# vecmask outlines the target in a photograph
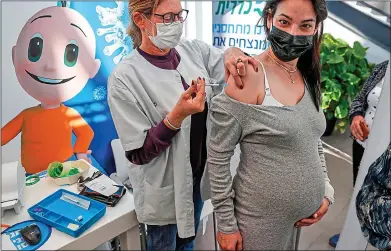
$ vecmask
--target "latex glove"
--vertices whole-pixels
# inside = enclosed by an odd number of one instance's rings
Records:
[[[90,164],[92,164],[92,162],[90,158],[87,156],[89,155],[93,152],[90,150],[88,150],[87,153],[76,153],[76,156],[78,160],[82,159],[87,161]]]

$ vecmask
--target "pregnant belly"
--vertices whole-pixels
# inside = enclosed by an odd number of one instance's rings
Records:
[[[294,167],[290,168],[286,166],[278,171],[270,172],[256,170],[253,169],[251,173],[243,170],[247,167],[240,166],[234,181],[235,199],[235,210],[239,213],[261,217],[275,217],[288,219],[294,222],[301,219],[311,216],[320,206],[324,197],[325,187],[324,177],[321,168],[307,167]],[[280,169],[274,167],[274,171]]]

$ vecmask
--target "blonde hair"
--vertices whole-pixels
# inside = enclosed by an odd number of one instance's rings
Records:
[[[127,32],[130,37],[132,38],[133,42],[133,48],[136,48],[140,46],[142,41],[142,36],[141,29],[135,24],[133,19],[133,15],[135,12],[146,13],[153,13],[159,3],[159,0],[129,0],[128,6],[129,14],[129,24]]]

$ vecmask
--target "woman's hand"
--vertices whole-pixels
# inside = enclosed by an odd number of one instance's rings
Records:
[[[226,234],[219,232],[218,232],[217,236],[217,240],[222,250],[227,250],[231,251],[242,250],[242,237],[239,231],[236,232],[232,234]]]
[[[364,140],[364,134],[362,129],[360,123],[365,123],[365,120],[363,116],[358,115],[353,118],[350,128],[353,136],[357,139],[361,140],[360,141]]]
[[[262,70],[263,69],[259,69],[257,73],[250,64],[246,68],[246,76],[240,78],[244,86],[241,90],[236,85],[234,77],[231,75],[229,76],[225,90],[226,95],[242,103],[251,104],[255,105],[263,101],[263,95],[260,94],[264,92],[262,85],[264,81],[264,74]]]
[[[236,48],[231,48],[226,51],[224,59],[225,73],[225,81],[228,82],[228,78],[231,76],[234,78],[236,86],[241,89],[243,88],[243,83],[241,77],[244,77],[246,74],[246,69],[249,64],[253,66],[255,71],[257,72],[258,70],[258,66],[257,61],[253,58],[245,55],[240,49]]]
[[[329,205],[329,201],[325,198],[324,198],[320,207],[310,218],[303,219],[299,221],[295,224],[296,227],[309,226],[316,223],[321,220],[328,211]]]
[[[206,94],[205,89],[205,79],[198,78],[195,82],[193,79],[192,85],[181,95],[176,105],[173,109],[167,116],[169,123],[165,122],[167,126],[171,127],[171,125],[176,126],[174,127],[179,128],[183,120],[190,115],[204,111]],[[174,129],[176,128],[171,128]]]

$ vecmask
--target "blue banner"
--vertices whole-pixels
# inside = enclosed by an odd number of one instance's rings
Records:
[[[109,174],[115,171],[114,159],[110,144],[112,140],[118,138],[117,132],[113,123],[107,102],[107,80],[110,73],[118,62],[119,62],[132,50],[133,46],[132,40],[126,33],[129,18],[127,7],[127,2],[122,1],[100,2],[76,1],[67,1],[66,7],[76,10],[86,18],[95,33],[96,39],[96,58],[102,62],[99,71],[95,77],[89,81],[83,90],[76,96],[64,104],[71,107],[78,111],[92,128],[95,134],[93,141],[91,142],[90,149],[92,150],[93,164],[95,166],[101,167]],[[57,4],[61,7],[61,1]]]

